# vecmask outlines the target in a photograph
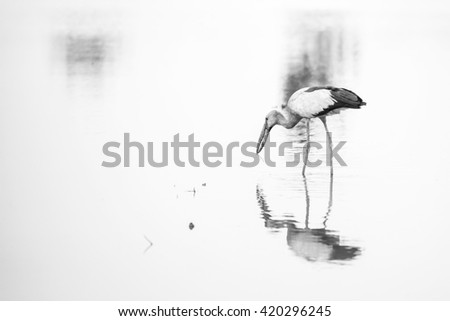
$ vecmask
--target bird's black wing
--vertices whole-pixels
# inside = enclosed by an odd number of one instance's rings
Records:
[[[331,91],[331,95],[334,100],[336,100],[337,104],[340,104],[344,106],[348,106],[350,108],[358,108],[363,105],[365,105],[365,102],[357,95],[353,92],[347,89],[343,88],[332,88]]]
[[[312,92],[316,90],[324,89],[329,91],[331,98],[335,101],[334,104],[330,105],[322,111],[314,116],[321,116],[326,114],[335,109],[342,108],[353,108],[357,109],[366,104],[360,97],[353,92],[349,90],[344,88],[340,88],[329,86],[324,86],[320,87],[311,87],[304,92]]]

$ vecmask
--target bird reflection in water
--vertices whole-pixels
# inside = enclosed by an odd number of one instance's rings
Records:
[[[307,178],[303,177],[306,207],[305,216],[305,220],[303,224],[297,220],[281,215],[282,218],[275,217],[266,200],[266,197],[262,188],[258,185],[256,191],[257,199],[266,228],[278,230],[285,228],[287,229],[287,244],[294,254],[307,260],[313,262],[331,262],[348,261],[357,257],[362,252],[359,247],[347,245],[342,241],[340,235],[334,230],[327,229],[327,222],[332,208],[333,192],[333,176],[330,175],[329,195],[327,212],[325,214],[322,224],[322,228],[309,228],[310,214],[310,199]]]

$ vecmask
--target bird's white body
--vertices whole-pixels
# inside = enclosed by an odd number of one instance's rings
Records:
[[[309,87],[303,88],[295,92],[289,99],[286,107],[292,112],[303,118],[312,118],[325,110],[330,106],[331,106],[337,102],[332,96],[330,90],[326,89],[321,89],[310,92],[306,91],[311,88]]]

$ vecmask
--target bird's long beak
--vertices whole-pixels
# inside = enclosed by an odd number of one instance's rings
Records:
[[[257,148],[257,153],[259,154],[263,148],[266,142],[270,132],[270,128],[267,125],[267,120],[266,120],[263,127],[258,141]]]

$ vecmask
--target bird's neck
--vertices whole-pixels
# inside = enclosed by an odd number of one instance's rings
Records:
[[[291,112],[286,108],[280,114],[278,122],[279,124],[280,125],[288,129],[290,129],[292,128],[300,121],[301,117]]]

